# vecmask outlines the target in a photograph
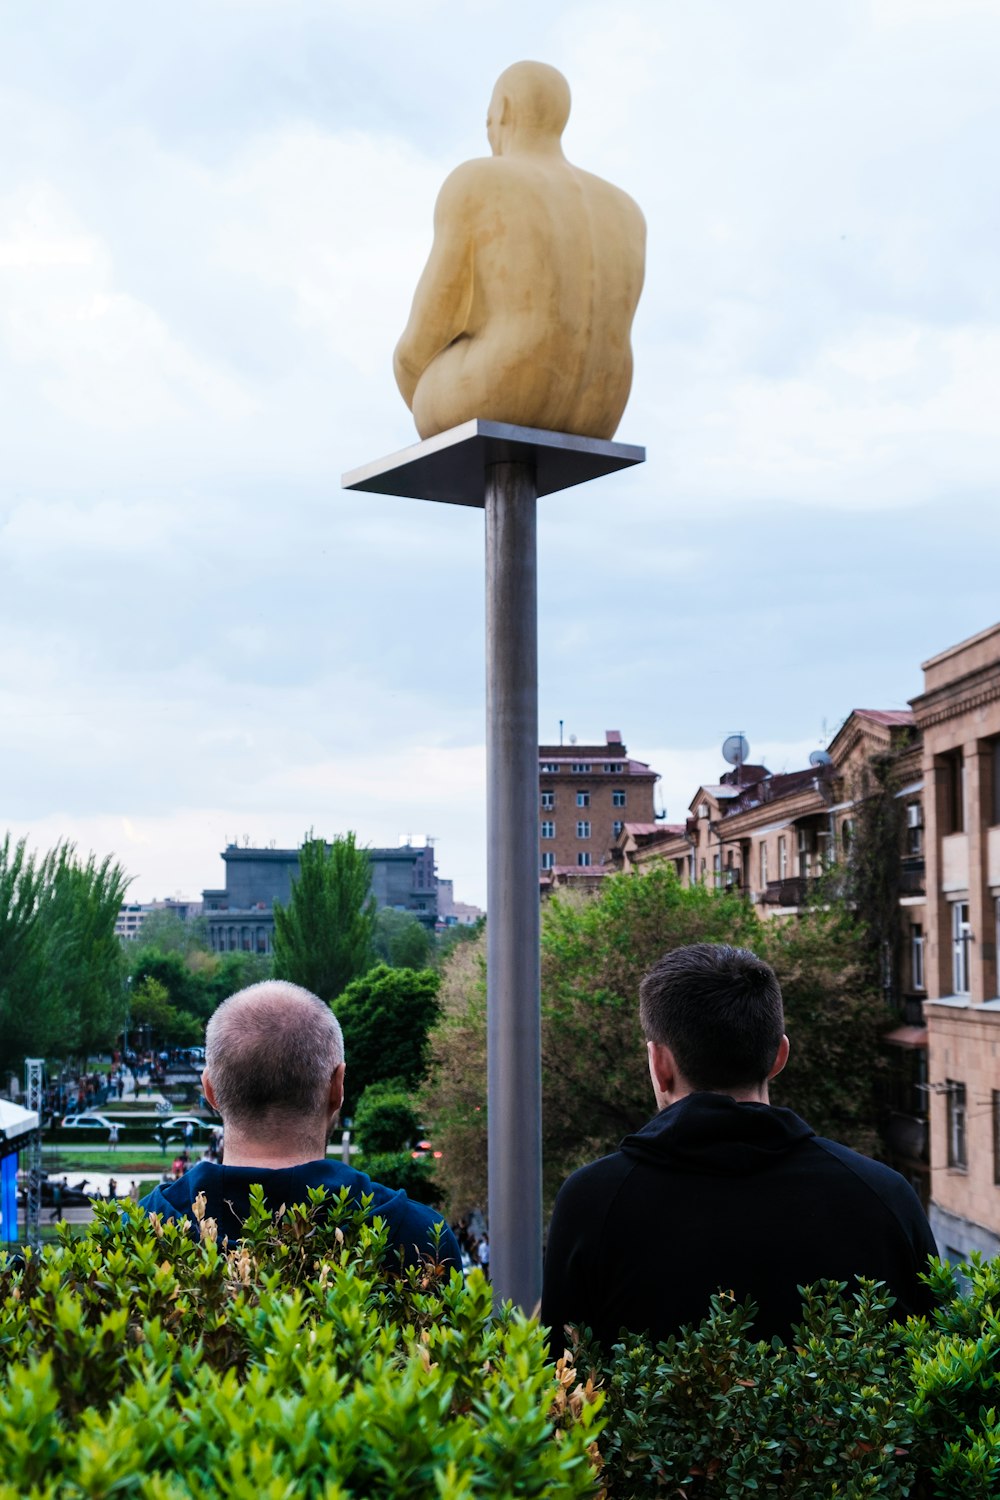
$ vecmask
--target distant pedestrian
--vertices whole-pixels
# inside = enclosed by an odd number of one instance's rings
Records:
[[[490,1259],[490,1249],[488,1235],[484,1234],[478,1246],[478,1257],[480,1266],[488,1278],[489,1275]]]
[[[183,1128],[183,1136],[186,1147],[190,1147],[194,1139],[194,1127],[192,1121],[187,1121]]]
[[[113,1151],[117,1150],[119,1142],[119,1127],[116,1122],[112,1122],[109,1128],[109,1148]]]
[[[118,1078],[117,1087],[119,1102],[123,1099],[125,1088],[125,1083],[124,1068]]]
[[[117,1182],[114,1177],[110,1177],[109,1180],[107,1194],[107,1199],[109,1202],[117,1200]]]
[[[138,1204],[139,1200],[139,1185],[137,1181],[133,1179],[130,1182],[128,1195],[133,1204]]]

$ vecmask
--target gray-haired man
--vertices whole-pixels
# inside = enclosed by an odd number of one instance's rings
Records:
[[[242,990],[222,1003],[209,1021],[206,1034],[206,1066],[201,1080],[206,1100],[222,1115],[225,1140],[225,1164],[203,1160],[176,1182],[157,1188],[142,1201],[142,1207],[165,1217],[186,1217],[194,1223],[193,1203],[199,1192],[206,1195],[206,1214],[217,1221],[219,1237],[238,1239],[249,1210],[249,1188],[259,1182],[270,1209],[307,1201],[309,1187],[324,1187],[333,1195],[346,1186],[353,1202],[371,1194],[371,1210],[388,1224],[390,1242],[409,1262],[434,1249],[436,1234],[441,1259],[460,1267],[460,1254],[453,1233],[435,1212],[344,1164],[326,1157],[327,1139],[343,1101],[345,1068],[342,1030],[329,1007],[308,991],[285,981],[267,981]]]

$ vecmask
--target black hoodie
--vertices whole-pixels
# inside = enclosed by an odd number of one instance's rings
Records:
[[[895,1316],[928,1310],[931,1298],[918,1276],[936,1250],[925,1215],[911,1186],[892,1169],[817,1135],[792,1111],[712,1093],[695,1093],[664,1109],[611,1155],[577,1171],[564,1184],[556,1200],[546,1252],[541,1318],[558,1333],[568,1322],[590,1327],[605,1347],[624,1329],[650,1333],[658,1340],[707,1316],[710,1296],[721,1289],[757,1303],[756,1337],[788,1336],[802,1313],[798,1287],[826,1278],[850,1283],[859,1275],[885,1281],[896,1299]]]

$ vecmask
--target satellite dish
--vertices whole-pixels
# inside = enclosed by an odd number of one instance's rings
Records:
[[[746,738],[741,734],[735,734],[728,737],[724,742],[722,748],[722,755],[728,764],[739,767],[745,764],[750,752],[750,747]]]
[[[809,754],[809,764],[813,767],[827,766],[832,764],[832,758],[828,752],[823,749],[816,749]]]

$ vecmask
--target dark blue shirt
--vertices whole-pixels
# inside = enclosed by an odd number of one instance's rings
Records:
[[[403,1190],[394,1190],[372,1180],[365,1174],[336,1160],[324,1159],[285,1168],[235,1167],[202,1161],[175,1182],[157,1187],[140,1202],[144,1210],[173,1218],[186,1217],[196,1225],[192,1204],[199,1193],[206,1194],[206,1215],[217,1222],[219,1239],[238,1240],[250,1211],[249,1189],[254,1183],[263,1186],[266,1205],[272,1212],[283,1206],[308,1202],[308,1188],[321,1187],[334,1196],[347,1186],[352,1203],[359,1205],[363,1196],[371,1196],[370,1216],[383,1218],[388,1227],[390,1245],[403,1251],[407,1264],[416,1262],[422,1254],[434,1252],[434,1226],[441,1225],[439,1248],[440,1259],[461,1268],[460,1252],[453,1232],[437,1212],[408,1198]]]

